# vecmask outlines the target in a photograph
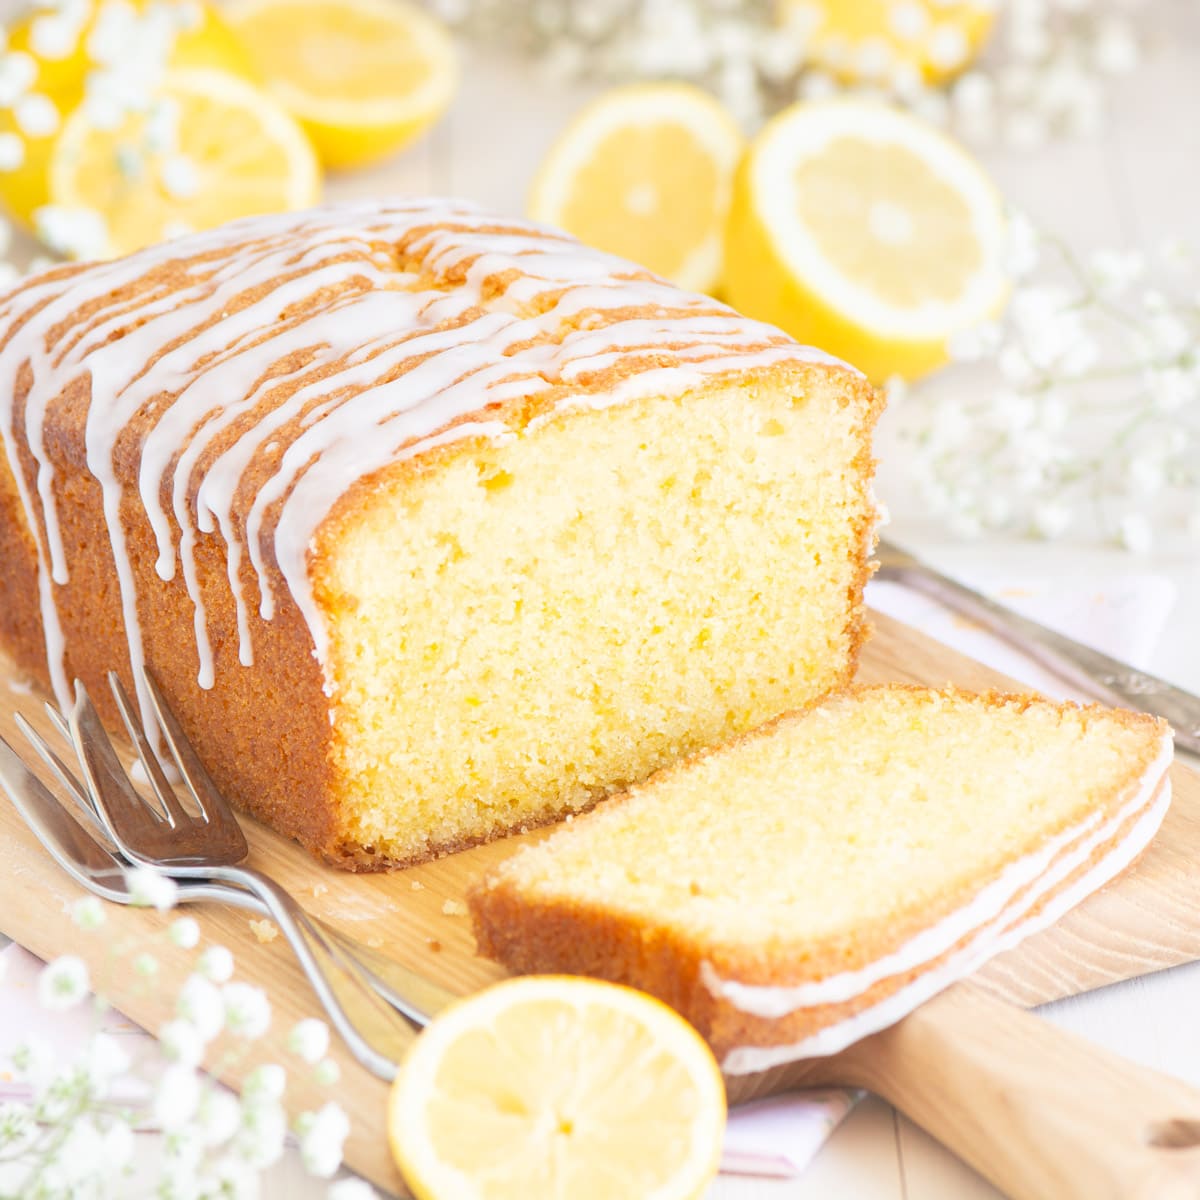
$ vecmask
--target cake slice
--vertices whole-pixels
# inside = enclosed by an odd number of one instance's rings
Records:
[[[64,265],[20,283],[0,303],[0,644],[66,704],[77,676],[115,721],[104,675],[115,668],[133,692],[139,668],[149,666],[218,785],[235,802],[334,863],[359,870],[404,865],[572,813],[668,764],[849,681],[866,628],[862,600],[875,522],[870,435],[882,401],[856,371],[765,326],[553,231],[446,200],[389,200],[263,217],[182,238],[113,262]]]
[[[470,901],[479,949],[516,972],[579,972],[642,987],[675,1007],[707,1037],[728,1073],[751,1072],[797,1058],[825,1055],[897,1020],[925,999],[1059,916],[1128,866],[1154,836],[1169,803],[1170,729],[1160,720],[1131,712],[1055,704],[1033,697],[892,686],[854,688],[777,720],[724,747],[666,771],[500,863],[472,892]]]

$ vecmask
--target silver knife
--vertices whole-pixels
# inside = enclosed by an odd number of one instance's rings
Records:
[[[904,584],[936,600],[977,623],[1089,697],[1113,706],[1148,712],[1166,719],[1174,727],[1176,746],[1200,755],[1200,698],[1188,692],[1022,616],[931,568],[914,556],[881,539],[876,552],[881,565],[876,577]]]

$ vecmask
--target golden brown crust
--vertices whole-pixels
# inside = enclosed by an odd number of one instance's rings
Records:
[[[848,968],[836,955],[825,959],[818,948],[811,948],[802,981],[772,954],[774,976],[762,974],[762,959],[752,952],[740,960],[724,954],[714,963],[713,948],[665,924],[649,924],[598,906],[529,897],[499,871],[471,890],[468,899],[479,952],[516,973],[563,973],[587,975],[637,987],[670,1004],[701,1032],[719,1058],[739,1047],[791,1046],[884,1001],[926,973],[944,966],[969,945],[976,931],[971,931],[935,959],[877,982],[848,1001],[801,1008],[775,1019],[744,1012],[705,985],[701,966],[707,962],[722,979],[767,986],[785,986],[827,978]],[[1131,832],[1162,792],[1162,782],[1146,805],[1124,820],[1111,838],[1095,848],[1088,858],[1005,927],[1005,932],[1037,916],[1046,906],[1077,883]],[[885,947],[876,947],[870,962],[895,949],[917,930]],[[1015,894],[1011,906],[1018,907],[1035,886],[1036,880]],[[1057,862],[1071,852],[1068,846],[1055,858]]]

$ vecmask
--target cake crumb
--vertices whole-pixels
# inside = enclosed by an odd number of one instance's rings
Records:
[[[248,924],[258,943],[269,943],[275,940],[279,934],[279,930],[272,921],[265,919],[250,919]]]
[[[381,937],[373,935],[365,939],[365,943],[369,948],[376,949],[380,948],[384,945],[384,941]]]
[[[697,882],[693,881],[689,883],[689,890],[691,895],[696,896],[702,895],[702,890],[700,886]]]
[[[418,891],[423,889],[423,885],[417,880],[413,880],[410,884],[412,891]]]
[[[456,900],[448,899],[442,904],[442,911],[445,915],[454,916],[464,916],[468,914],[468,909],[465,903]]]
[[[439,940],[432,938],[426,938],[427,944],[430,951],[436,953],[441,951],[442,945]]]
[[[328,885],[322,882],[318,882],[313,885],[311,889],[311,893],[314,898],[319,898],[329,892]]]

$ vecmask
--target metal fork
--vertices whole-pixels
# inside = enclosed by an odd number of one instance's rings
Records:
[[[253,868],[239,865],[249,848],[232,812],[195,753],[152,678],[145,676],[145,689],[174,765],[179,771],[199,814],[194,816],[179,802],[116,674],[108,678],[124,722],[160,808],[143,799],[125,773],[86,690],[76,681],[76,700],[68,720],[71,738],[87,783],[87,791],[110,837],[128,861],[162,871],[172,878],[223,882],[244,888],[260,900],[294,950],[331,1023],[360,1063],[381,1078],[392,1079],[411,1031],[398,1014],[377,995],[359,963],[323,937],[297,903],[273,880]],[[328,951],[325,962],[318,961],[312,943]]]
[[[1176,747],[1200,754],[1200,698],[1153,676],[1020,615],[944,575],[902,549],[881,539],[875,551],[880,564],[876,577],[905,584],[979,624],[1085,694],[1105,704],[1153,713],[1166,719],[1174,727]]]
[[[0,785],[37,839],[63,870],[86,890],[106,901],[126,905],[136,903],[126,876],[130,864],[115,847],[79,781],[26,719],[18,713],[15,722],[63,787],[67,800],[56,797],[26,765],[17,752],[0,737]],[[330,956],[329,942],[344,956],[357,960],[373,989],[415,1024],[422,1025],[455,997],[450,993],[406,967],[307,913],[322,942],[312,939],[318,958]],[[183,879],[178,884],[177,903],[217,902],[268,916],[267,906],[250,891],[225,883]],[[69,725],[51,704],[45,708],[58,732],[70,743]]]

